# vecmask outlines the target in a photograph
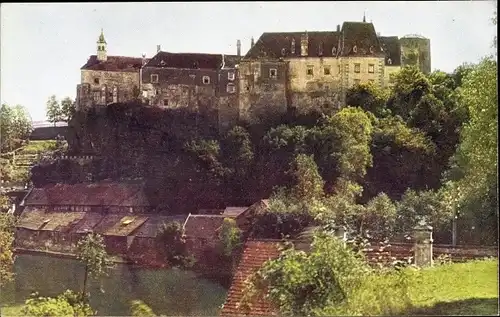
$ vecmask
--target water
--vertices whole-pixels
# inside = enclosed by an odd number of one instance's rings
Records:
[[[176,269],[146,269],[136,268],[123,264],[117,264],[108,275],[99,282],[90,282],[91,302],[92,307],[97,310],[98,315],[117,316],[129,316],[129,301],[139,298],[152,308],[155,313],[172,316],[216,316],[226,297],[227,289],[216,283],[196,276],[193,272]],[[16,275],[14,282],[4,288],[0,295],[0,301],[3,305],[21,304],[32,292],[36,291],[42,296],[56,296],[67,289],[81,291],[84,275],[82,266],[77,260],[55,258],[46,256],[17,255],[14,266]],[[102,292],[99,288],[102,283]]]

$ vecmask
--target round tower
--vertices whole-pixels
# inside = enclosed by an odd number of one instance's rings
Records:
[[[103,30],[104,29],[101,29],[101,33],[98,39],[97,44],[97,59],[100,61],[106,61],[107,59],[107,43],[104,37]]]
[[[428,74],[431,72],[431,58],[430,43],[430,39],[424,37],[420,35],[413,34],[411,35],[407,35],[401,38],[400,39],[401,54],[402,66],[414,65],[418,67],[423,73]]]

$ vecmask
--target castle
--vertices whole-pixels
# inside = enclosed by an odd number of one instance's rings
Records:
[[[149,105],[165,108],[185,108],[215,119],[222,131],[240,121],[252,123],[267,117],[286,113],[291,110],[302,114],[314,110],[326,111],[337,109],[345,104],[345,94],[348,88],[360,83],[372,82],[383,87],[392,84],[390,75],[406,65],[417,65],[422,72],[429,73],[431,68],[430,40],[417,35],[407,36],[401,38],[380,36],[375,30],[374,25],[363,18],[363,22],[345,22],[334,31],[312,32],[263,33],[255,43],[253,39],[249,51],[241,56],[241,42],[237,40],[237,55],[190,53],[173,53],[162,51],[158,45],[156,55],[149,59],[143,54],[142,58],[107,55],[107,44],[102,30],[97,42],[97,55],[92,55],[81,69],[81,82],[77,87],[77,109],[83,110],[93,106],[135,100],[141,100]]]

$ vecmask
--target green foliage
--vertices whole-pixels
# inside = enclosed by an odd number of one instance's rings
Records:
[[[452,210],[446,205],[444,197],[444,192],[440,191],[433,191],[429,190],[417,192],[412,190],[407,190],[400,201],[396,205],[397,211],[396,230],[401,233],[408,233],[417,225],[420,220],[425,219],[426,222],[437,228],[445,224],[449,224],[452,216]]]
[[[12,249],[13,244],[14,240],[14,224],[15,220],[13,215],[5,213],[2,211],[0,213],[0,287],[13,279],[13,269],[14,257]],[[6,202],[2,198],[3,204]],[[2,210],[5,207],[6,206],[2,206]],[[4,198],[3,194],[1,197]]]
[[[184,150],[191,155],[206,169],[213,173],[217,174],[222,173],[222,166],[219,160],[220,154],[220,145],[218,141],[214,140],[192,140],[184,144]]]
[[[229,162],[238,176],[245,175],[247,171],[254,159],[254,155],[251,142],[249,133],[242,127],[236,126],[228,132],[224,142],[226,155],[225,155],[227,162]]]
[[[325,308],[329,305],[338,305],[348,301],[356,288],[360,286],[364,277],[369,271],[367,266],[360,256],[348,248],[345,248],[343,243],[334,237],[320,233],[314,236],[311,253],[307,253],[290,248],[282,252],[278,259],[268,261],[250,280],[246,290],[243,303],[247,305],[253,296],[264,293],[283,315],[302,316],[309,316],[319,309]]]
[[[372,83],[362,84],[353,87],[348,90],[346,94],[346,104],[351,107],[357,107],[361,108],[366,111],[370,112],[374,114],[378,117],[384,117],[390,114],[390,112],[386,107],[387,102],[389,98],[389,91],[376,85]]]
[[[22,144],[24,140],[27,140],[32,130],[32,120],[27,110],[23,107],[19,105],[12,107],[6,104],[2,104],[0,111],[0,133],[1,151],[4,152],[13,150],[17,148]]]
[[[364,232],[364,230],[370,231],[370,236],[377,238],[381,240],[387,238],[391,233],[394,228],[397,214],[397,210],[395,205],[391,199],[384,193],[380,193],[373,198],[366,204],[364,213],[361,217],[361,223],[359,232]]]
[[[106,251],[103,237],[100,234],[90,233],[77,242],[77,259],[82,262],[85,268],[84,284],[82,294],[83,298],[87,296],[87,281],[89,277],[92,279],[98,280],[103,276],[107,275],[108,271],[112,266],[111,258]]]
[[[165,258],[172,266],[188,268],[194,266],[194,258],[190,255],[188,255],[186,242],[183,231],[182,225],[178,222],[173,221],[163,225],[159,234],[158,235],[158,240],[162,249],[165,253]]]
[[[270,151],[281,151],[292,154],[302,154],[306,153],[308,148],[307,143],[310,132],[306,127],[302,126],[295,126],[291,127],[286,125],[280,125],[275,128],[271,128],[266,134],[263,139],[264,142]]]
[[[54,94],[48,98],[46,105],[46,116],[49,122],[54,123],[54,125],[58,122],[59,122],[63,121],[64,115],[61,106],[61,105]]]
[[[61,117],[62,121],[68,122],[71,120],[75,113],[76,109],[76,105],[74,104],[77,102],[70,99],[72,98],[66,97],[61,101]]]
[[[220,251],[223,256],[227,257],[231,257],[233,251],[241,246],[241,232],[237,225],[235,220],[230,218],[224,218],[222,226],[219,233],[220,247]]]
[[[295,158],[291,165],[291,168],[289,172],[292,177],[292,183],[290,191],[290,199],[295,202],[301,202],[306,203],[322,199],[324,195],[324,189],[323,191],[324,182],[318,171],[318,168],[313,157],[303,154],[299,154]]]
[[[373,138],[375,143],[381,144],[386,143],[392,143],[402,148],[406,148],[412,152],[419,151],[423,151],[427,153],[433,153],[435,150],[435,145],[427,138],[425,134],[417,130],[408,127],[400,117],[387,117],[389,118],[380,119],[375,129],[374,137]]]
[[[54,298],[48,297],[41,297],[36,293],[32,294],[31,298],[27,299],[23,308],[22,309],[22,313],[27,316],[38,316],[42,317],[51,316],[68,316],[83,317],[96,315],[95,313],[88,304],[84,302],[80,296],[69,290],[67,290],[62,294]]]
[[[139,317],[154,317],[156,316],[152,309],[142,301],[140,300],[134,300],[130,302],[130,316]]]

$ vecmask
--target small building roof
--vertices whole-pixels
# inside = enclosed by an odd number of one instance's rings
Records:
[[[107,214],[101,221],[94,229],[93,231],[100,234],[104,236],[128,236],[132,234],[134,230],[135,230],[147,220],[147,217],[142,215],[129,215],[131,216],[120,214]]]
[[[35,188],[29,193],[25,199],[25,205],[54,205],[87,206],[120,206],[124,207],[141,206],[149,206],[150,204],[144,192],[144,188],[143,184],[137,183],[126,183],[103,182],[99,183],[62,184],[48,185],[42,188]]]
[[[212,239],[216,236],[217,232],[222,225],[225,217],[226,218],[230,217],[233,218],[232,216],[222,215],[194,215],[190,214],[186,220],[184,227],[184,232],[187,237],[196,238]]]
[[[162,225],[172,222],[177,222],[183,225],[187,218],[187,215],[163,216],[151,215],[133,235],[137,237],[152,238],[156,237],[161,229]]]
[[[271,303],[262,296],[256,297],[249,305],[251,310],[247,311],[240,304],[244,294],[246,280],[263,265],[266,261],[277,258],[280,254],[280,245],[279,241],[273,240],[252,240],[245,243],[243,254],[233,279],[224,305],[219,316],[240,316],[244,315],[253,316],[277,316],[278,310],[272,307]]]
[[[390,66],[401,66],[401,44],[397,36],[384,37],[380,36],[379,39],[386,55],[385,60],[385,65]],[[389,58],[392,61],[389,65]]]
[[[21,215],[15,227],[33,230],[54,231],[61,231],[65,232],[70,230],[84,218],[85,213],[81,212],[53,212],[38,208],[27,207]]]
[[[196,69],[205,69],[216,70],[220,69],[223,63],[223,57],[225,67],[234,67],[238,59],[238,57],[234,55],[210,54],[204,53],[175,53],[160,51],[152,58],[148,62],[144,67],[155,67],[160,68],[164,67],[173,68]]]
[[[226,207],[222,214],[225,216],[232,217],[236,217],[238,216],[244,212],[250,207],[248,206],[246,207]]]

